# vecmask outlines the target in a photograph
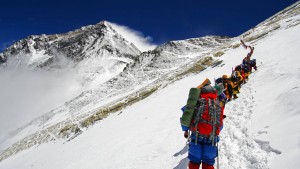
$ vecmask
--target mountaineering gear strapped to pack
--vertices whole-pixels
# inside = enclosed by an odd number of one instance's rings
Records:
[[[192,88],[190,89],[188,98],[186,106],[182,108],[183,113],[184,112],[180,120],[181,120],[182,129],[185,131],[188,130],[189,127],[192,119],[193,113],[194,115],[195,108],[197,104],[200,95],[201,89],[202,87],[206,85],[210,85],[212,83],[208,80],[210,79],[206,79],[203,83],[198,86],[196,87],[198,88]]]
[[[223,112],[220,106],[220,104],[217,98],[218,97],[217,90],[211,86],[208,78],[205,82],[200,85],[201,89],[197,88],[191,88],[189,93],[189,97],[181,119],[181,124],[183,127],[184,132],[189,129],[192,133],[193,136],[196,136],[192,139],[197,145],[198,139],[206,141],[204,142],[209,142],[214,146],[218,138],[217,137],[220,131],[222,125],[223,119]]]
[[[201,90],[197,88],[191,88],[189,92],[189,94],[186,106],[185,107],[184,112],[180,120],[181,121],[181,125],[185,127],[187,129],[183,129],[186,131],[190,125],[195,109],[195,108],[197,104],[200,93]]]
[[[220,131],[221,121],[223,114],[221,116],[221,109],[220,104],[217,98],[217,94],[215,88],[209,85],[202,87],[200,94],[200,97],[197,104],[196,108],[194,112],[190,127],[191,132],[196,136],[195,141],[196,145],[199,137],[200,138],[206,139],[212,143],[212,145],[215,145],[217,137],[218,136]]]

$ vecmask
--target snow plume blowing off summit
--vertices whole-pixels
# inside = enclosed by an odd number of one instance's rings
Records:
[[[0,143],[7,141],[7,137],[11,134],[11,132],[24,125],[36,118],[44,114],[61,105],[70,99],[79,94],[80,90],[80,83],[79,78],[75,71],[72,68],[73,63],[61,56],[56,56],[56,59],[59,60],[59,64],[64,68],[56,70],[31,69],[25,66],[8,64],[5,68],[5,72],[0,66],[0,77],[1,81],[0,86],[0,101],[1,105],[0,122]],[[0,148],[1,151],[5,146],[5,142]],[[25,58],[20,56],[19,58]]]
[[[157,47],[156,45],[151,42],[152,40],[152,38],[148,36],[146,37],[144,37],[143,33],[140,32],[132,29],[126,26],[124,26],[114,23],[108,22],[113,28],[130,42],[134,44],[137,48],[143,52],[145,51],[152,50]]]

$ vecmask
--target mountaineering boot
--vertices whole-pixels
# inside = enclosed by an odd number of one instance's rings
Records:
[[[194,163],[190,161],[188,165],[189,169],[199,169],[200,165],[201,164]]]
[[[205,164],[207,163],[202,163],[202,169],[214,169],[214,166],[213,165]]]

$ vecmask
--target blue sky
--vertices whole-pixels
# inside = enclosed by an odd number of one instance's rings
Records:
[[[154,44],[160,44],[172,40],[179,40],[204,36],[207,35],[218,35],[237,36],[288,6],[298,1],[296,0],[253,0],[249,1],[237,0],[218,0],[214,1],[194,0],[153,0],[149,1],[121,0],[109,0],[105,1],[97,0],[17,0],[1,0],[0,17],[0,51],[7,47],[16,41],[25,38],[30,35],[49,34],[63,33],[88,25],[95,24],[103,20],[105,20],[125,26],[138,31],[152,38]]]

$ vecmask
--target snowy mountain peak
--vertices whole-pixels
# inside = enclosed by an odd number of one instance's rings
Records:
[[[96,24],[96,26],[99,25],[103,26],[110,27],[110,29],[113,29],[111,25],[110,25],[108,21],[104,20]]]
[[[74,31],[69,32],[65,34],[45,35],[32,35],[25,39],[19,41],[14,44],[3,52],[3,55],[8,58],[8,63],[10,63],[9,60],[19,55],[27,55],[22,57],[24,58],[19,58],[22,64],[35,67],[41,67],[50,66],[53,64],[55,56],[60,55],[64,56],[78,62],[90,57],[108,57],[108,56],[121,58],[126,57],[126,58],[131,57],[132,58],[139,54],[140,50],[133,44],[129,42],[117,32],[105,21],[95,25],[83,27]],[[36,55],[40,55],[39,60],[31,59]]]

